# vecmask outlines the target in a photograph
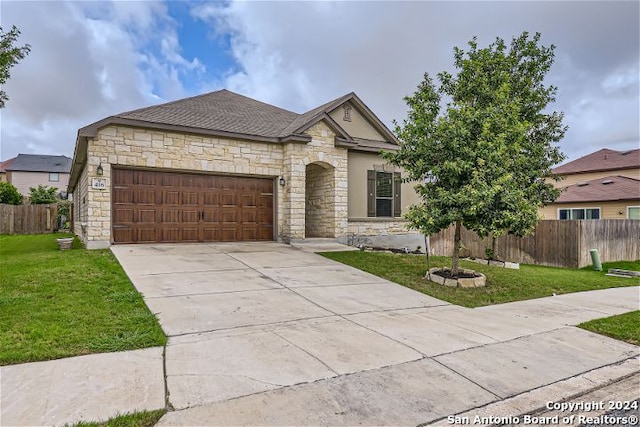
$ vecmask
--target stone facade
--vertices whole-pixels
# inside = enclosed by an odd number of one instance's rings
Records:
[[[277,180],[284,178],[284,186],[276,184],[275,207],[276,240],[287,242],[308,237],[332,237],[344,242],[358,236],[368,241],[379,241],[392,246],[417,246],[422,239],[421,234],[406,229],[406,221],[401,219],[349,217],[349,173],[363,180],[362,189],[353,192],[352,197],[360,197],[366,190],[366,172],[368,162],[377,160],[375,153],[361,153],[358,158],[367,164],[363,171],[359,169],[349,170],[352,166],[348,159],[349,151],[345,148],[335,146],[335,132],[322,120],[306,130],[311,139],[309,143],[299,142],[275,143],[222,138],[169,131],[154,130],[115,125],[100,128],[95,137],[87,139],[87,158],[74,191],[74,232],[83,239],[88,248],[102,248],[112,244],[111,227],[111,189],[112,167],[129,167],[170,171],[268,177]],[[92,186],[92,180],[100,180],[105,186]],[[98,168],[101,164],[103,173],[99,177]],[[403,201],[411,199],[403,194]]]
[[[111,176],[112,166],[151,168],[169,171],[186,171],[210,173],[250,175],[285,179],[285,186],[279,186],[275,202],[278,240],[285,240],[306,238],[305,216],[307,211],[306,180],[307,166],[312,164],[311,171],[317,166],[329,172],[313,177],[312,191],[321,191],[324,202],[319,202],[312,197],[311,220],[318,228],[311,232],[334,237],[347,234],[347,209],[348,204],[347,185],[347,149],[335,147],[333,130],[320,121],[308,129],[307,134],[313,138],[309,143],[292,142],[281,144],[228,139],[196,135],[117,126],[108,126],[99,130],[96,137],[88,139],[86,163],[74,192],[74,230],[90,248],[107,247],[111,242]],[[107,184],[102,189],[92,187],[92,179],[98,179]],[[103,172],[100,177],[97,172],[100,164]]]
[[[334,204],[335,186],[334,171],[333,167],[325,164],[312,163],[306,166],[305,211],[305,237],[313,237],[328,238],[335,237],[336,232],[335,225]]]

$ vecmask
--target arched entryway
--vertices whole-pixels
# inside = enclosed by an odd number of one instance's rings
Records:
[[[306,166],[305,195],[305,237],[309,238],[314,237],[326,238],[335,237],[335,171],[334,167],[327,163],[321,162],[314,162]]]

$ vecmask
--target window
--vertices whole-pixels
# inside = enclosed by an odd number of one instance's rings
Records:
[[[576,208],[572,209],[558,209],[558,219],[563,220],[571,220],[594,219],[600,219],[600,208]]]
[[[370,170],[368,173],[368,210],[367,215],[370,217],[397,217],[401,216],[401,200],[400,196],[401,190],[401,178],[399,173]]]
[[[640,220],[640,206],[628,206],[627,209],[627,219],[635,219]]]
[[[58,182],[59,180],[59,173],[49,173],[49,181],[52,182]]]

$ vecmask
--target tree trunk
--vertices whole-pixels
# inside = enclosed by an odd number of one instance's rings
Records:
[[[459,254],[461,247],[461,221],[459,220],[455,223],[454,246],[452,261],[452,267],[451,272],[453,276],[457,276],[459,272]]]
[[[428,278],[430,278],[429,269],[430,271],[430,246],[429,237],[425,232],[425,244],[426,264],[427,269],[426,276]]]
[[[497,260],[496,247],[496,237],[495,237],[492,232],[492,247],[491,245],[492,260]]]

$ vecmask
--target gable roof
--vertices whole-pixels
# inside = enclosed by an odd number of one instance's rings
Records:
[[[215,136],[227,138],[276,143],[290,142],[309,143],[312,138],[303,132],[316,123],[323,120],[336,134],[335,145],[354,150],[377,152],[384,150],[396,150],[399,142],[394,135],[353,92],[326,103],[302,114],[292,112],[224,89],[218,91],[114,115],[79,129],[77,139],[68,191],[73,191],[84,163],[87,159],[87,138],[95,137],[101,128],[111,125],[118,125]],[[360,111],[362,115],[386,140],[382,141],[353,138],[337,123],[328,114],[348,100]]]
[[[640,168],[640,149],[624,151],[618,151],[605,148],[557,167],[552,170],[554,174],[565,175],[592,172],[601,171],[616,170],[634,168]]]
[[[627,200],[640,200],[640,180],[622,176],[608,176],[605,177],[571,185],[565,188],[555,203],[596,202]]]
[[[394,148],[397,143],[395,136],[364,104],[354,93],[347,94],[302,114],[295,113],[224,89],[218,91],[114,115],[85,127],[79,130],[78,137],[94,137],[100,128],[113,124],[170,130],[268,142],[284,142],[288,141],[309,142],[311,138],[303,132],[318,121],[325,120],[341,140],[353,142],[351,137],[327,114],[345,102],[350,101],[357,105],[364,115],[387,140],[389,150]]]
[[[72,163],[72,159],[63,155],[59,156],[49,155],[18,154],[18,155],[9,166],[4,168],[7,171],[34,172],[47,172],[70,173]]]

